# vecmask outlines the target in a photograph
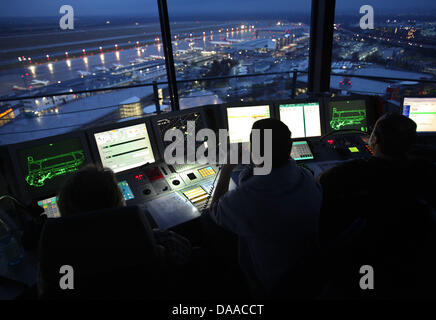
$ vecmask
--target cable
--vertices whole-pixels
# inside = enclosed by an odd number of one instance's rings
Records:
[[[11,200],[21,207],[26,209],[26,206],[25,206],[15,198],[9,195],[2,195],[4,196],[0,196],[0,201],[4,200],[5,199],[9,199]]]

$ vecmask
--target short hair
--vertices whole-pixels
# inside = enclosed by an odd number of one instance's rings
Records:
[[[79,213],[119,207],[123,206],[124,202],[124,198],[118,185],[114,173],[109,168],[98,168],[92,164],[81,169],[67,179],[59,193],[57,203],[59,210],[62,216],[70,216]]]
[[[262,119],[257,121],[253,124],[252,129],[260,129],[260,154],[264,157],[264,129],[272,129],[272,168],[276,168],[285,165],[289,161],[291,152],[292,145],[291,138],[291,132],[287,126],[282,121],[275,119],[267,118],[269,119]],[[250,142],[252,139],[251,134],[250,136]]]
[[[374,134],[380,147],[381,152],[389,156],[402,156],[406,154],[411,150],[416,138],[416,132],[417,126],[415,122],[407,117],[399,114],[387,113],[378,119],[375,125]]]

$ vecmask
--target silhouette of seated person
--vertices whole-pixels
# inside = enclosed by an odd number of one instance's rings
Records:
[[[283,280],[299,266],[306,257],[310,256],[317,246],[318,218],[322,197],[321,190],[314,178],[306,169],[298,167],[294,160],[290,158],[292,145],[291,140],[291,132],[283,122],[275,119],[262,119],[254,123],[252,128],[260,131],[260,145],[261,155],[265,155],[264,135],[266,130],[271,130],[272,134],[272,169],[270,173],[265,175],[253,175],[254,166],[250,165],[239,174],[239,185],[233,190],[228,190],[232,172],[237,164],[227,164],[223,166],[211,203],[210,216],[215,223],[237,235],[239,240],[239,264],[251,287],[252,293],[255,297],[274,297],[282,284]],[[253,145],[252,133],[250,140]]]
[[[322,247],[330,252],[331,270],[334,295],[344,297],[366,297],[359,284],[359,268],[367,263],[373,267],[377,278],[377,297],[404,297],[410,292],[417,295],[416,289],[429,279],[419,279],[419,273],[426,274],[425,269],[435,263],[429,259],[429,248],[433,246],[434,222],[433,214],[435,199],[435,167],[432,163],[422,159],[412,157],[410,153],[416,138],[416,124],[410,119],[404,116],[395,114],[384,114],[376,123],[369,142],[375,154],[371,158],[349,161],[327,170],[317,177],[323,189],[323,203],[320,216],[320,242]],[[368,297],[376,297],[370,295],[370,290],[365,292]],[[420,291],[425,295],[425,290]]]
[[[83,213],[126,206],[124,197],[119,187],[114,173],[109,168],[98,168],[92,165],[89,165],[75,173],[65,182],[60,191],[58,197],[57,204],[62,217],[66,217]],[[169,266],[179,267],[186,265],[189,261],[191,253],[191,244],[187,239],[171,231],[162,230],[155,228],[153,234],[157,244],[165,260]],[[150,219],[147,212],[143,212]]]

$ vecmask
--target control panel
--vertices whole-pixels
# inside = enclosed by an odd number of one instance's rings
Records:
[[[120,187],[128,204],[141,203],[166,194],[173,191],[177,191],[193,185],[197,185],[214,178],[217,172],[217,167],[213,165],[187,165],[183,171],[176,171],[169,168],[173,166],[163,163],[159,163],[148,167],[137,169],[132,172],[117,174],[117,178],[120,183]]]
[[[126,201],[127,205],[138,205],[147,207],[156,221],[163,220],[159,215],[166,214],[169,212],[158,212],[161,211],[168,211],[170,207],[162,207],[166,202],[174,206],[178,203],[178,207],[179,216],[175,217],[179,224],[184,210],[189,212],[190,216],[195,211],[197,216],[210,205],[210,200],[213,190],[212,186],[218,172],[218,166],[209,164],[205,165],[194,164],[178,166],[176,165],[168,165],[164,163],[157,163],[123,173],[117,173],[120,188]],[[165,225],[158,225],[162,228],[168,227],[173,225],[173,220],[168,221],[168,215],[164,220]],[[161,209],[154,209],[156,207]]]

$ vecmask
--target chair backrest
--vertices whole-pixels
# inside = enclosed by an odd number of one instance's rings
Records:
[[[336,278],[334,286],[340,286],[344,296],[356,298],[398,298],[415,297],[419,295],[426,296],[429,292],[422,279],[426,264],[434,265],[434,259],[425,252],[431,252],[430,248],[435,248],[433,241],[427,236],[434,231],[434,223],[431,219],[431,209],[428,204],[416,198],[389,198],[374,204],[374,209],[369,211],[348,229],[337,242],[340,246],[336,248],[334,259],[339,266],[335,272],[342,280]],[[377,275],[377,284],[374,292],[361,290],[359,286],[359,280],[362,275],[357,273],[362,265],[371,265]],[[430,271],[426,276],[430,283],[429,275],[434,272]],[[434,277],[430,280],[434,283]]]
[[[79,214],[75,216],[55,219],[48,219],[43,229],[40,241],[40,257],[38,271],[38,290],[41,298],[53,298],[57,299],[70,298],[160,298],[165,290],[166,284],[165,266],[163,264],[150,227],[146,217],[137,207],[125,207],[94,212]],[[60,279],[64,274],[60,274],[60,268],[65,265],[72,266],[74,273],[74,289],[60,289]]]

